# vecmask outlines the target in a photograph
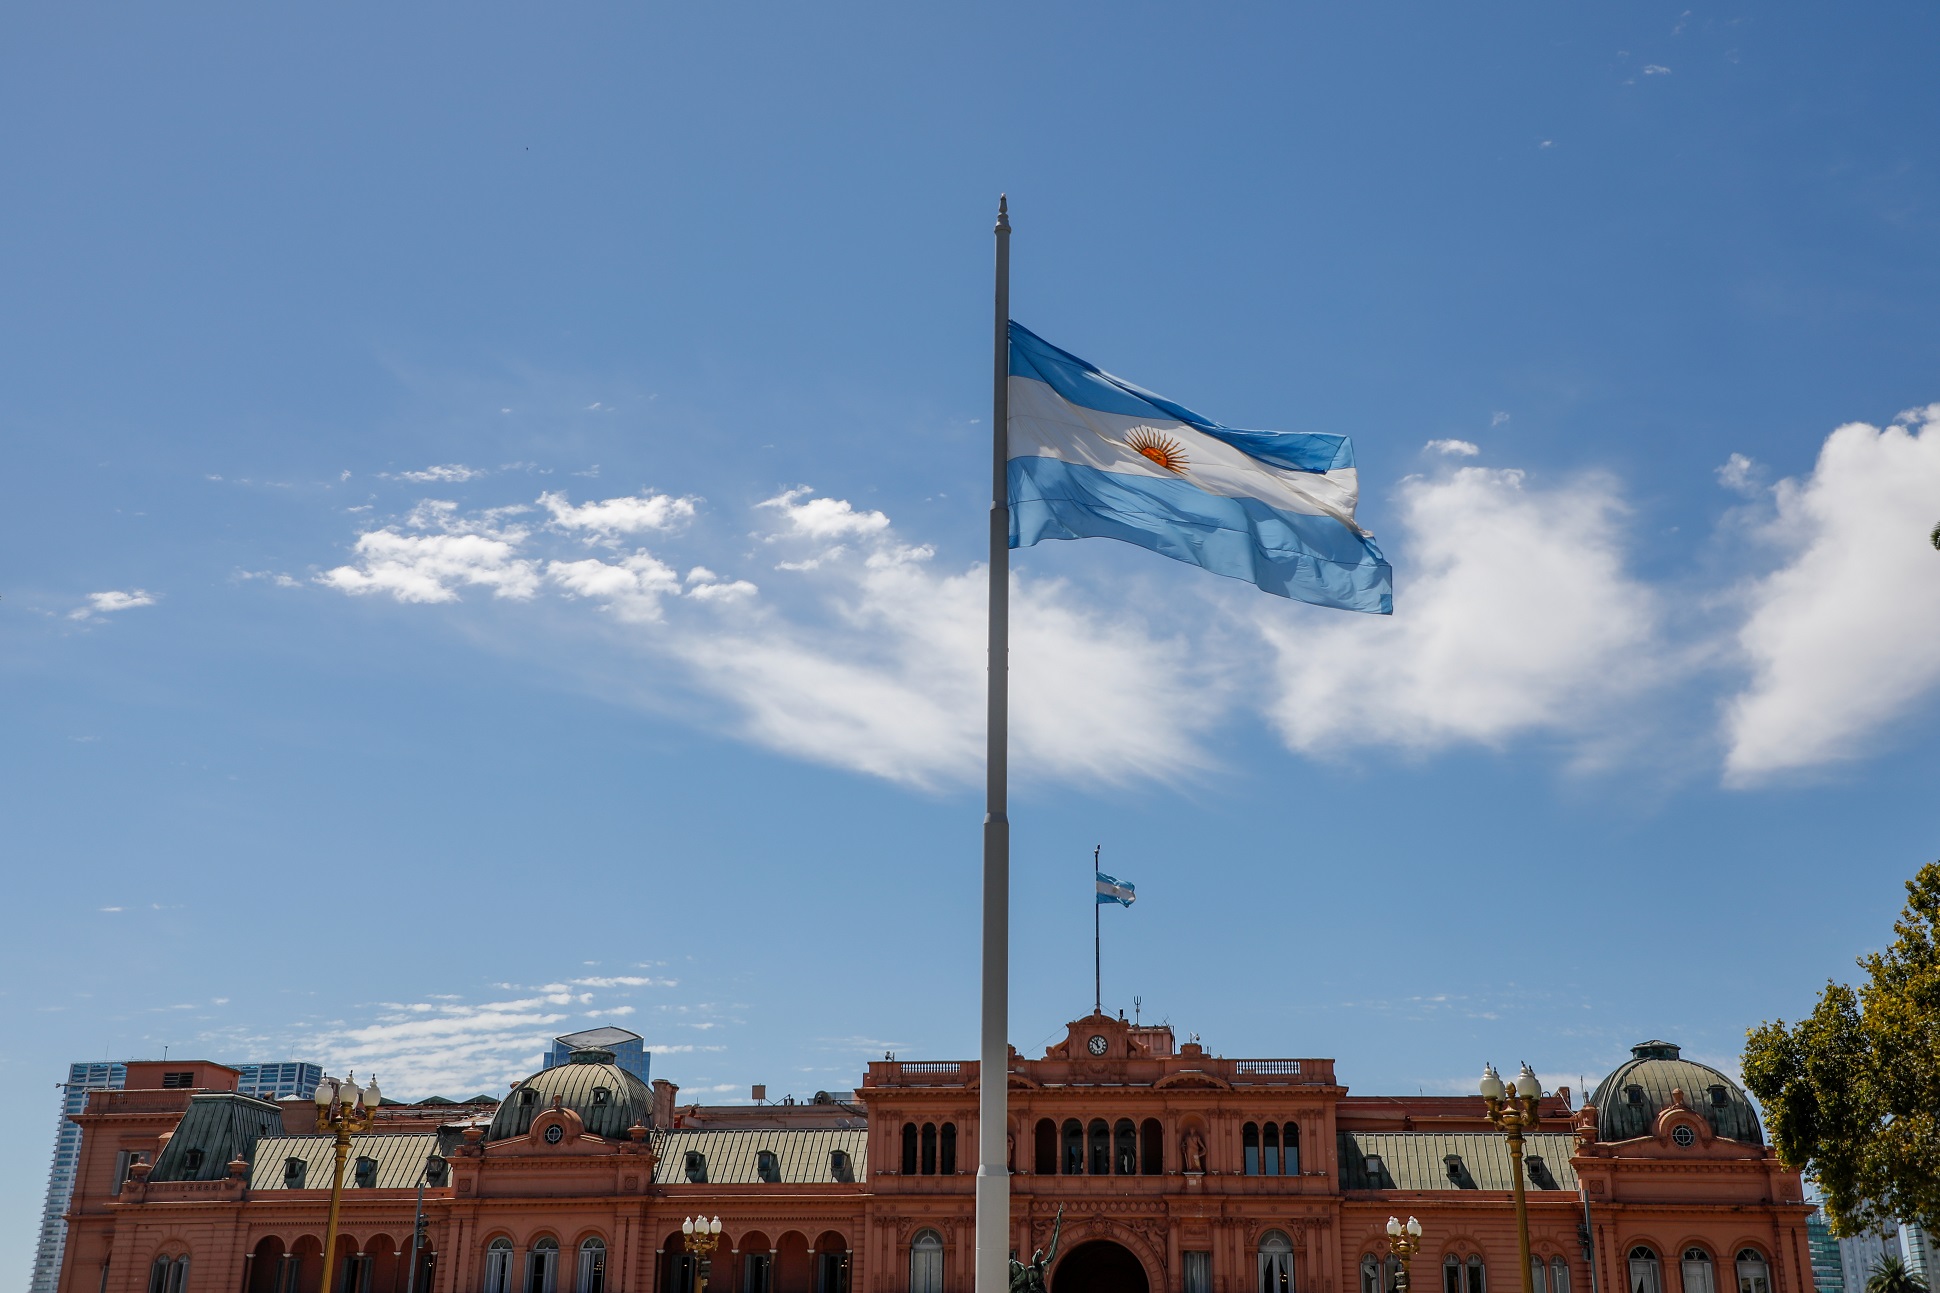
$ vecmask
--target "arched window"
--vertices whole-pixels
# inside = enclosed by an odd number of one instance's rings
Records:
[[[528,1256],[526,1281],[524,1293],[556,1293],[557,1270],[559,1251],[558,1240],[545,1236],[534,1243]]]
[[[1283,1175],[1296,1176],[1300,1175],[1300,1137],[1298,1125],[1293,1122],[1286,1122],[1283,1129],[1282,1158],[1281,1163]]]
[[[1034,1138],[1034,1172],[1039,1175],[1056,1175],[1058,1168],[1057,1139],[1057,1125],[1050,1119],[1046,1118],[1036,1122]]]
[[[1293,1293],[1293,1252],[1291,1243],[1285,1234],[1273,1229],[1262,1236],[1258,1250],[1258,1293]]]
[[[902,1129],[901,1173],[906,1176],[915,1176],[918,1172],[918,1132],[915,1123],[906,1123]]]
[[[779,1183],[781,1179],[778,1158],[774,1152],[769,1150],[758,1150],[756,1156],[756,1169],[758,1180],[763,1183]]]
[[[942,1293],[944,1246],[941,1236],[935,1230],[925,1229],[914,1236],[909,1255],[909,1293]]]
[[[1384,1262],[1379,1255],[1370,1253],[1363,1256],[1360,1263],[1360,1293],[1386,1293]]]
[[[1083,1175],[1085,1170],[1084,1135],[1082,1126],[1077,1119],[1066,1119],[1062,1129],[1064,1155],[1062,1175]]]
[[[1270,1176],[1280,1175],[1280,1141],[1278,1125],[1270,1122],[1263,1125],[1261,1137],[1262,1141],[1262,1174]]]
[[[935,1123],[924,1123],[921,1130],[921,1157],[920,1174],[927,1176],[936,1174],[937,1164],[937,1129]]]
[[[575,1287],[575,1293],[604,1293],[604,1279],[606,1271],[606,1247],[602,1239],[590,1236],[582,1242],[579,1249]]]
[[[1119,1119],[1114,1126],[1113,1172],[1118,1175],[1136,1175],[1138,1170],[1137,1134],[1134,1124],[1128,1119]]]
[[[1647,1246],[1639,1245],[1630,1250],[1628,1259],[1629,1279],[1629,1293],[1662,1293],[1662,1289],[1659,1260],[1656,1253]]]
[[[686,1180],[690,1183],[708,1183],[708,1171],[705,1155],[698,1151],[685,1151],[683,1165]]]
[[[1736,1271],[1739,1293],[1770,1293],[1769,1267],[1763,1255],[1754,1249],[1748,1248],[1739,1251],[1736,1256]]]
[[[511,1271],[513,1247],[509,1238],[501,1236],[492,1240],[486,1250],[484,1266],[483,1293],[510,1293]]]
[[[1551,1259],[1550,1268],[1550,1284],[1549,1293],[1570,1293],[1570,1274],[1568,1262],[1562,1256]]]
[[[957,1173],[957,1130],[953,1122],[942,1123],[940,1135],[939,1170],[940,1175],[950,1176]]]
[[[1088,1127],[1088,1164],[1090,1175],[1104,1175],[1110,1172],[1110,1134],[1108,1126],[1103,1119],[1093,1119]]]
[[[182,1293],[186,1287],[189,1258],[185,1253],[177,1255],[166,1254],[157,1257],[152,1264],[149,1285],[149,1293]]]
[[[376,1159],[366,1156],[359,1156],[354,1163],[354,1187],[359,1188],[373,1188],[376,1184],[378,1163]]]
[[[285,1160],[284,1171],[284,1187],[292,1189],[305,1189],[307,1177],[307,1161],[298,1157],[290,1157]]]
[[[1547,1293],[1546,1264],[1542,1257],[1532,1254],[1530,1261],[1530,1287],[1531,1293]]]
[[[1242,1128],[1243,1174],[1250,1176],[1260,1174],[1260,1136],[1258,1124],[1248,1121]]]
[[[1683,1293],[1716,1293],[1713,1265],[1710,1254],[1700,1246],[1685,1249],[1681,1262]]]
[[[1450,1253],[1444,1260],[1444,1293],[1486,1293],[1486,1267],[1480,1255],[1471,1254],[1465,1257]]]
[[[1164,1137],[1162,1125],[1157,1119],[1145,1119],[1140,1128],[1141,1156],[1141,1173],[1145,1175],[1162,1175],[1164,1171]]]
[[[853,1182],[854,1178],[852,1164],[848,1152],[840,1149],[832,1149],[829,1154],[831,1178],[839,1182]]]

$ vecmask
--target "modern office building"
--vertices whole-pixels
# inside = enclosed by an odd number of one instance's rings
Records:
[[[1886,1225],[1875,1231],[1838,1240],[1844,1286],[1848,1293],[1861,1293],[1870,1275],[1883,1258],[1901,1256],[1897,1226]]]
[[[1828,1222],[1821,1209],[1816,1209],[1807,1219],[1806,1227],[1810,1262],[1817,1293],[1846,1293],[1841,1261],[1839,1241],[1832,1236]]]
[[[1926,1232],[1918,1225],[1904,1222],[1899,1226],[1898,1235],[1903,1261],[1911,1274],[1931,1290],[1932,1286],[1930,1274],[1934,1269],[1932,1248]]]
[[[611,1053],[615,1065],[645,1083],[650,1083],[650,1057],[640,1036],[622,1028],[604,1026],[555,1038],[543,1061],[543,1069],[550,1069],[571,1063],[573,1054],[582,1051],[597,1050]]]
[[[293,1097],[307,1098],[313,1095],[323,1076],[321,1065],[307,1062],[287,1061],[279,1063],[254,1063],[237,1066],[241,1075],[238,1086],[239,1093],[270,1100]]]
[[[83,1111],[90,1090],[121,1090],[126,1076],[125,1064],[117,1062],[71,1063],[66,1081],[61,1086],[61,1110],[30,1285],[30,1293],[53,1293],[61,1264],[65,1235],[64,1215],[71,1195],[81,1147],[81,1128],[70,1119]]]

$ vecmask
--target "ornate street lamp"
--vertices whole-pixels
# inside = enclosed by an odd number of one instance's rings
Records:
[[[715,1250],[723,1227],[719,1216],[711,1218],[691,1217],[684,1219],[681,1230],[687,1250],[698,1258],[698,1280],[696,1293],[705,1293],[710,1273],[712,1255]]]
[[[1524,1293],[1533,1293],[1530,1265],[1531,1256],[1524,1174],[1524,1133],[1541,1126],[1538,1108],[1541,1095],[1540,1081],[1525,1061],[1513,1084],[1505,1084],[1491,1064],[1487,1064],[1479,1085],[1490,1123],[1504,1133],[1511,1153],[1513,1194],[1518,1228],[1521,1282]]]
[[[1410,1283],[1409,1264],[1419,1249],[1422,1230],[1421,1224],[1413,1215],[1404,1224],[1391,1215],[1386,1227],[1391,1255],[1398,1264],[1399,1270],[1394,1285],[1395,1293],[1409,1293]]]
[[[334,1137],[334,1166],[323,1256],[324,1268],[322,1287],[326,1293],[333,1293],[337,1283],[334,1271],[335,1246],[345,1171],[352,1135],[370,1129],[381,1098],[379,1089],[374,1079],[361,1091],[350,1077],[340,1081],[327,1077],[318,1085],[314,1096],[317,1114],[316,1130],[320,1133],[331,1133]]]

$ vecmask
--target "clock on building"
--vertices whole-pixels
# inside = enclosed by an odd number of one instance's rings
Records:
[[[1108,1046],[1107,1039],[1101,1035],[1093,1035],[1088,1042],[1088,1050],[1095,1056],[1102,1056],[1106,1053]]]

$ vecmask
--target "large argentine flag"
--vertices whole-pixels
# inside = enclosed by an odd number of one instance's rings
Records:
[[[1225,427],[1116,377],[1048,343],[1014,321],[1009,324],[1008,469],[1010,547],[1027,547],[1043,539],[1107,537],[1130,542],[1290,598],[1324,606],[1382,614],[1392,613],[1391,569],[1371,536],[1354,522],[1358,483],[1350,441],[1339,435],[1242,430]]]

